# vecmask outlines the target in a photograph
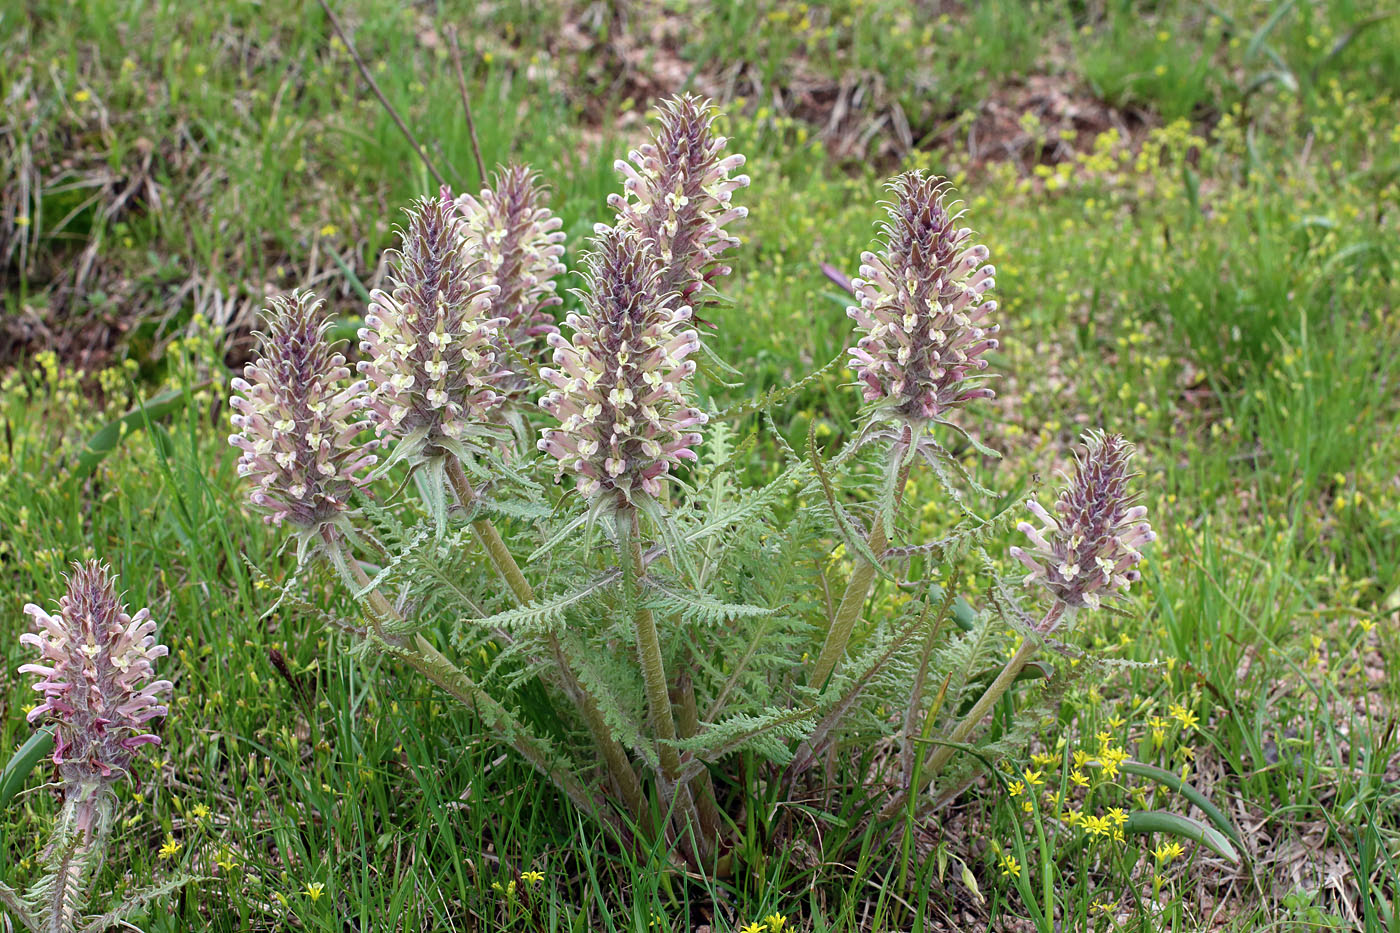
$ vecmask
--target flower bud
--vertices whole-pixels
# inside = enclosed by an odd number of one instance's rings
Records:
[[[548,334],[559,332],[549,309],[563,302],[556,292],[556,277],[566,271],[561,259],[564,253],[562,221],[543,205],[545,191],[534,172],[524,166],[510,165],[493,176],[493,187],[484,188],[476,198],[466,193],[456,198],[455,207],[461,219],[460,235],[468,256],[482,264],[478,279],[483,285],[495,287],[487,317],[501,320],[498,340],[530,359],[537,357]],[[499,383],[501,391],[519,392],[525,385],[522,375],[514,372]],[[501,362],[510,363],[502,351]]]
[[[505,318],[494,315],[493,303],[502,289],[481,279],[484,266],[473,262],[467,251],[463,224],[445,192],[440,198],[423,198],[408,211],[408,224],[401,234],[402,246],[391,260],[392,292],[375,289],[359,338],[366,358],[357,365],[369,384],[366,404],[380,434],[400,439],[395,459],[431,454],[446,441],[463,441],[479,433],[502,398],[496,388],[507,373],[500,361],[496,342]]]
[[[23,609],[33,620],[36,631],[20,635],[20,642],[38,649],[40,660],[22,665],[18,672],[37,675],[36,689],[44,700],[29,713],[29,722],[49,721],[56,725],[54,760],[66,785],[71,788],[91,781],[112,783],[128,773],[137,750],[144,744],[160,744],[160,739],[149,731],[147,723],[168,713],[157,697],[172,690],[171,682],[154,679],[154,661],[169,654],[166,647],[156,642],[156,625],[145,608],[133,616],[126,611],[107,566],[94,561],[84,564],[75,563],[57,614],[49,614],[34,603]]]
[[[709,102],[690,95],[681,95],[661,103],[660,124],[651,141],[629,153],[629,161],[618,160],[614,165],[624,178],[624,194],[609,195],[608,204],[618,212],[617,226],[635,230],[660,265],[659,291],[678,291],[684,302],[695,306],[702,298],[702,289],[718,276],[729,274],[730,268],[719,263],[720,255],[740,242],[724,228],[733,221],[747,217],[747,209],[732,203],[734,191],[749,185],[748,175],[730,175],[745,163],[743,155],[723,155],[727,139],[715,132]]]

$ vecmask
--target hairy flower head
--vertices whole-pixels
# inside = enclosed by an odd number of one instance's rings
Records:
[[[682,459],[696,459],[693,449],[707,416],[688,405],[684,387],[696,364],[685,358],[699,347],[698,333],[690,327],[691,311],[671,292],[662,291],[659,272],[634,230],[602,228],[594,242],[594,250],[587,260],[587,285],[582,312],[567,317],[573,340],[558,334],[550,335],[556,368],[542,368],[541,375],[553,388],[541,401],[541,407],[560,421],[559,429],[547,430],[537,446],[560,460],[560,472],[573,471],[585,496],[615,495],[617,506],[641,496],[660,496],[662,478]]]
[[[1070,607],[1099,608],[1103,599],[1121,594],[1141,575],[1135,568],[1142,558],[1139,548],[1155,539],[1143,506],[1133,504],[1135,497],[1128,488],[1133,447],[1120,436],[1091,430],[1083,438],[1084,449],[1076,454],[1076,466],[1054,506],[1053,515],[1033,499],[1027,506],[1041,523],[1040,528],[1024,521],[1017,528],[1031,540],[1032,548],[1011,547],[1010,554],[1031,569],[1024,582],[1042,585],[1059,601]]]
[[[727,139],[716,132],[709,102],[690,95],[681,95],[661,103],[659,126],[650,142],[629,153],[629,161],[619,160],[614,165],[624,178],[624,194],[609,195],[608,203],[618,214],[617,226],[633,229],[654,254],[661,271],[658,286],[661,293],[675,291],[691,306],[701,301],[700,289],[731,270],[718,262],[723,252],[740,244],[724,227],[748,215],[745,207],[732,205],[734,191],[749,184],[748,175],[730,175],[745,163],[744,155],[723,155]]]
[[[168,681],[154,679],[154,662],[169,652],[155,640],[156,625],[145,608],[132,617],[122,604],[114,579],[106,566],[95,561],[74,564],[57,614],[49,614],[33,603],[23,608],[32,619],[36,631],[20,635],[20,642],[38,649],[40,660],[20,666],[19,672],[37,675],[36,689],[44,700],[29,713],[29,722],[50,721],[56,725],[54,760],[67,784],[91,780],[115,780],[128,773],[137,749],[144,744],[159,744],[159,738],[148,731],[149,720],[167,715],[157,698],[172,689]]]
[[[380,434],[398,438],[395,459],[411,458],[466,441],[480,430],[502,398],[496,386],[508,374],[499,361],[498,334],[507,319],[494,314],[493,302],[502,289],[481,279],[484,266],[472,262],[465,239],[464,226],[445,190],[439,198],[424,198],[408,209],[408,224],[401,232],[402,245],[392,258],[393,292],[375,290],[359,338],[366,358],[357,365],[370,384],[366,403]]]
[[[860,303],[847,311],[863,333],[850,353],[867,401],[878,402],[902,420],[918,424],[943,417],[951,409],[971,399],[991,397],[993,392],[974,377],[988,366],[983,354],[997,347],[997,326],[985,321],[997,304],[982,298],[993,285],[994,267],[985,264],[989,254],[985,246],[971,243],[971,229],[956,226],[961,214],[951,212],[944,200],[945,184],[916,170],[897,177],[888,185],[894,196],[887,206],[888,219],[882,223],[883,247],[880,253],[863,252],[859,276],[852,283]]]
[[[556,277],[565,272],[562,221],[542,204],[546,190],[538,181],[538,175],[525,166],[511,164],[494,175],[492,187],[483,188],[479,195],[461,194],[454,203],[461,219],[460,234],[468,256],[481,264],[480,283],[499,289],[492,297],[488,317],[502,320],[498,340],[530,359],[536,356],[545,337],[559,330],[549,309],[563,302],[556,292]],[[504,379],[502,387],[517,391],[525,384],[518,373]]]
[[[238,461],[238,474],[253,481],[251,502],[268,513],[267,520],[275,524],[288,521],[307,532],[341,519],[353,489],[364,484],[363,471],[374,464],[373,443],[361,444],[356,439],[367,425],[360,412],[359,399],[364,383],[348,384],[350,373],[343,357],[327,338],[328,322],[320,319],[320,303],[308,292],[298,292],[288,298],[274,297],[265,318],[265,330],[258,335],[257,357],[245,367],[243,378],[234,378],[231,422],[237,431],[229,441],[243,452]]]

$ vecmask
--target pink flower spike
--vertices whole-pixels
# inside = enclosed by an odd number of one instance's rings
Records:
[[[32,603],[23,607],[39,631],[21,636],[22,643],[38,648],[43,662],[21,665],[20,672],[40,675],[35,688],[45,699],[29,716],[31,722],[46,720],[56,724],[55,761],[66,784],[71,787],[95,779],[107,781],[128,773],[138,746],[161,743],[146,724],[168,712],[156,699],[171,690],[170,681],[154,680],[154,662],[168,653],[167,647],[156,643],[155,626],[145,608],[132,617],[121,604],[114,579],[106,566],[94,561],[84,564],[75,564],[57,614],[50,614]]]
[[[1018,527],[1034,546],[1028,549],[1013,546],[1008,553],[1028,568],[1025,584],[1036,583],[1046,588],[1056,600],[1074,608],[1098,608],[1104,599],[1117,597],[1142,576],[1135,566],[1143,559],[1139,549],[1156,538],[1146,519],[1146,507],[1134,504],[1128,485],[1133,447],[1120,436],[1090,430],[1083,438],[1084,450],[1076,455],[1076,469],[1054,505],[1054,515],[1032,499],[1027,508],[1043,524],[1038,528],[1024,521]]]
[[[994,267],[985,264],[989,254],[985,246],[969,243],[973,231],[955,226],[958,217],[944,201],[945,183],[916,170],[897,177],[888,185],[895,197],[887,206],[888,219],[881,226],[884,243],[880,253],[863,252],[858,276],[851,282],[860,304],[847,309],[861,335],[849,353],[866,401],[875,402],[899,419],[917,425],[944,418],[950,410],[976,398],[991,398],[992,391],[978,382],[988,363],[985,354],[997,347],[997,325],[985,321],[997,304],[982,299],[994,282]]]

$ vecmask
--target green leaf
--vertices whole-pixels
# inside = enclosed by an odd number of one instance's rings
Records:
[[[698,591],[670,587],[652,577],[644,579],[644,584],[653,596],[645,602],[648,607],[678,614],[686,621],[706,625],[720,624],[734,617],[750,617],[771,615],[776,609],[757,605],[725,602]]]
[[[843,351],[834,358],[791,385],[771,388],[757,399],[737,404],[712,415],[713,419],[735,419],[772,408],[794,396],[844,364],[848,357],[847,352]]]
[[[1174,813],[1154,810],[1132,812],[1123,828],[1125,833],[1148,834],[1159,833],[1191,839],[1205,846],[1229,861],[1238,865],[1240,857],[1228,838],[1219,831],[1196,820]]]
[[[1237,844],[1242,844],[1240,837],[1227,816],[1218,808],[1200,791],[1175,774],[1155,766],[1126,759],[1119,767],[1125,772],[1154,780],[1183,795],[1202,811],[1215,826]]]
[[[181,409],[197,390],[210,384],[207,380],[187,390],[182,388],[168,390],[136,406],[120,417],[104,425],[90,438],[69,475],[67,481],[76,486],[93,474],[99,465],[119,444],[125,436]]]
[[[19,791],[40,760],[51,754],[55,744],[54,727],[48,726],[37,731],[18,749],[0,773],[0,809],[4,808]]]
[[[809,461],[815,472],[833,519],[833,523],[849,552],[865,561],[883,578],[890,579],[889,573],[885,570],[879,557],[874,554],[867,541],[851,524],[839,502],[834,485],[825,468],[816,441],[814,420],[809,427],[807,449]]]
[[[599,593],[621,578],[620,572],[612,571],[596,578],[578,590],[556,597],[498,613],[484,618],[463,620],[462,625],[492,629],[521,630],[534,630],[550,628],[562,621],[568,609]]]

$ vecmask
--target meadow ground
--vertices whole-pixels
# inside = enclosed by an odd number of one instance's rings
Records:
[[[27,737],[22,604],[55,600],[68,562],[100,556],[120,573],[131,602],[161,619],[177,693],[160,747],[123,799],[117,845],[98,887],[113,893],[185,870],[207,876],[139,919],[144,930],[734,929],[777,913],[796,929],[1022,929],[1034,900],[1069,929],[1399,929],[1400,861],[1400,391],[1400,13],[1349,0],[904,3],[889,0],[514,4],[347,2],[336,7],[377,86],[424,146],[431,170],[418,158],[315,3],[0,3],[0,260],[4,443],[0,447],[0,758]],[[569,236],[569,266],[618,182],[611,162],[640,138],[653,99],[686,88],[714,97],[754,182],[715,345],[746,376],[743,390],[711,385],[715,404],[795,380],[839,354],[852,338],[843,297],[821,265],[852,272],[872,236],[883,179],[906,166],[949,176],[997,264],[1003,331],[996,404],[968,411],[964,424],[1006,459],[968,461],[982,482],[1010,491],[1062,467],[1082,427],[1107,425],[1137,442],[1157,541],[1127,615],[1096,622],[1052,720],[1012,766],[1068,794],[1074,753],[1110,740],[1191,779],[1231,816],[1242,838],[1242,864],[1148,837],[1117,844],[1042,810],[1023,782],[987,780],[954,804],[907,874],[876,853],[840,862],[861,822],[836,816],[800,847],[748,841],[743,871],[722,883],[689,883],[653,860],[621,855],[466,718],[390,664],[350,657],[314,617],[265,613],[294,559],[243,503],[227,442],[226,384],[267,294],[310,285],[352,333],[404,205],[443,178],[466,191],[479,185],[444,23],[455,25],[486,163],[516,159],[540,169]],[[773,427],[791,440],[839,439],[860,401],[839,368],[773,412]],[[0,877],[23,884],[56,808],[38,770],[0,818]],[[329,585],[312,593],[327,615],[354,611]],[[750,448],[755,477],[772,462],[772,439]],[[92,441],[140,398],[159,401]],[[951,520],[932,504],[922,514],[931,535]]]

